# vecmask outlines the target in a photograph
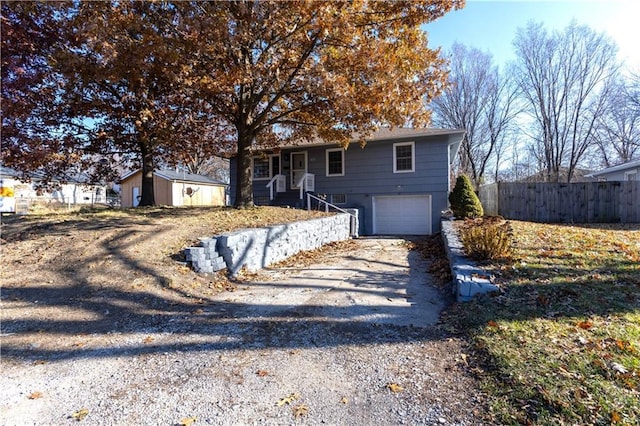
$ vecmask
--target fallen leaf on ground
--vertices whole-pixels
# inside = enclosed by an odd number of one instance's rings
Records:
[[[292,408],[293,413],[296,418],[300,417],[305,416],[308,414],[309,408],[308,406],[304,404],[300,404]]]
[[[197,418],[195,417],[188,417],[180,420],[179,425],[182,426],[190,426],[197,421]]]
[[[490,327],[496,328],[499,327],[498,323],[494,321],[491,320],[487,322],[487,325]]]
[[[344,397],[339,401],[343,404],[347,404],[349,401],[349,399],[345,397]]]
[[[41,392],[36,392],[38,391],[31,393],[28,397],[28,399],[32,400],[41,398],[43,396]]]
[[[616,346],[621,350],[633,353],[635,350],[633,346],[629,341],[621,340],[616,340]]]
[[[84,408],[82,409],[81,409],[72,413],[71,417],[77,421],[81,421],[82,420],[88,415],[89,411],[88,409]]]
[[[561,366],[559,366],[558,369],[558,371],[562,376],[570,378],[574,375]]]
[[[399,385],[395,383],[388,383],[386,387],[394,393],[398,393],[403,391],[405,389]]]
[[[264,370],[258,370],[256,373],[258,376],[263,377],[267,376],[269,374],[268,371]]]
[[[611,369],[620,374],[626,374],[628,371],[624,366],[618,363],[614,362],[613,361],[610,365]]]
[[[582,321],[577,323],[577,327],[587,330],[591,328],[593,325],[593,323],[591,321],[587,320],[586,321]]]
[[[282,406],[286,404],[290,404],[294,401],[300,398],[300,395],[296,393],[292,393],[286,397],[282,398],[278,401],[277,406]]]
[[[460,354],[460,359],[459,359],[461,363],[462,363],[466,366],[470,365],[468,364],[467,355],[463,353],[464,354]]]
[[[622,421],[621,417],[619,413],[615,411],[614,410],[611,414],[611,422],[614,423],[618,423]]]
[[[578,388],[574,390],[574,395],[577,400],[583,399],[588,397],[589,395],[585,390],[581,388]]]
[[[154,337],[152,336],[147,336],[143,341],[143,343],[148,344],[154,341]]]

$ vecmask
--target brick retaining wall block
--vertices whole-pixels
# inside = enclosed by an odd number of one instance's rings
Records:
[[[263,228],[245,229],[219,235],[215,237],[201,239],[201,247],[190,247],[185,249],[186,259],[192,266],[196,272],[210,273],[227,268],[231,276],[235,276],[244,265],[249,271],[256,271],[271,264],[285,259],[301,251],[315,249],[330,242],[346,240],[350,238],[350,229],[352,218],[349,214],[342,214]]]
[[[491,283],[489,279],[485,278],[486,272],[473,263],[465,254],[462,243],[460,241],[451,221],[447,220],[443,220],[441,229],[445,248],[449,262],[453,279],[453,286],[452,290],[455,295],[458,302],[465,302],[470,300],[477,295],[490,293],[499,291],[498,287]]]

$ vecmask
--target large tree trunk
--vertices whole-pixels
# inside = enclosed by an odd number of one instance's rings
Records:
[[[153,175],[155,167],[153,155],[145,149],[142,149],[142,175],[141,198],[139,206],[151,206],[155,205],[154,192]]]
[[[251,146],[253,134],[238,131],[238,147],[237,164],[235,200],[235,208],[250,208],[254,206],[253,199],[253,189],[251,171]]]

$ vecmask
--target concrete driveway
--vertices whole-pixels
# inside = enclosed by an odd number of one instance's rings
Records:
[[[384,324],[402,326],[426,327],[435,324],[446,303],[443,294],[432,285],[427,263],[418,252],[409,250],[405,238],[362,238],[356,241],[356,251],[325,256],[323,262],[299,269],[286,268],[265,270],[258,275],[259,279],[242,286],[225,301],[235,304],[233,315],[257,318],[303,318],[307,320],[339,322]]]

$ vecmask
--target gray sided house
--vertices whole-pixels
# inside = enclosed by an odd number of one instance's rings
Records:
[[[439,232],[441,211],[448,209],[448,195],[450,188],[450,168],[464,135],[464,130],[434,129],[399,129],[382,129],[367,140],[366,148],[361,148],[356,140],[346,150],[335,143],[323,142],[284,146],[276,150],[269,150],[254,153],[252,169],[254,201],[256,205],[286,205],[305,209],[310,199],[305,195],[309,193],[343,209],[359,209],[360,233],[367,235],[427,235]],[[231,159],[231,202],[234,203],[237,162]],[[316,209],[318,204],[312,202],[311,207]]]
[[[640,181],[640,160],[634,160],[598,171],[586,176],[597,179],[599,181]]]

